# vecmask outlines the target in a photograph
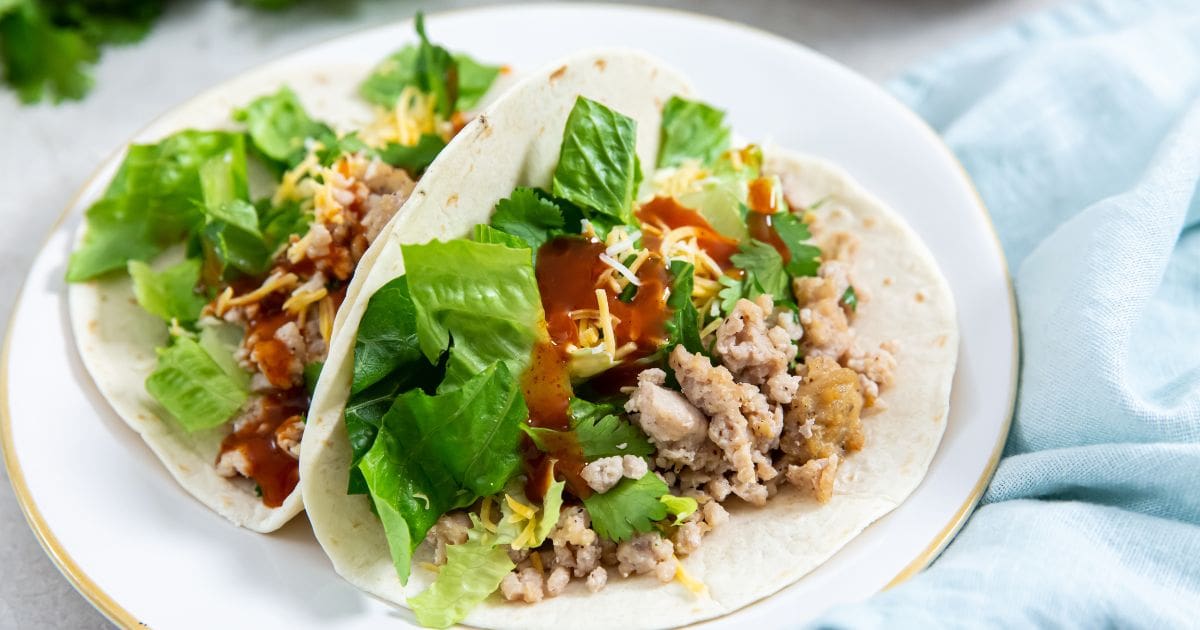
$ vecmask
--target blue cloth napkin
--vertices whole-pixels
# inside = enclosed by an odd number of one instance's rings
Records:
[[[1008,258],[1018,298],[1023,355],[1018,406],[1003,460],[979,507],[960,534],[928,571],[861,604],[833,609],[817,623],[832,627],[1200,627],[1200,97],[1200,1],[1180,2],[1086,1],[1032,16],[995,35],[954,50],[894,81],[892,90],[940,132],[970,172],[993,217]]]

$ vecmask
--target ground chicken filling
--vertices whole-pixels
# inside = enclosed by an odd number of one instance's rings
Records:
[[[251,375],[252,396],[234,418],[231,433],[223,440],[216,464],[218,473],[227,477],[242,477],[254,481],[266,506],[278,507],[298,483],[298,452],[309,402],[305,379],[305,367],[325,361],[336,311],[344,297],[346,286],[363,254],[411,193],[415,182],[406,172],[360,154],[344,155],[327,168],[320,165],[315,150],[304,162],[286,174],[274,201],[299,203],[315,217],[305,235],[293,235],[265,278],[244,278],[226,287],[205,309],[203,314],[241,326],[245,335],[234,357]]]
[[[824,504],[834,495],[839,463],[864,446],[863,418],[885,407],[880,395],[893,381],[895,344],[866,347],[859,342],[852,325],[858,309],[868,308],[868,294],[857,286],[855,303],[845,302],[859,239],[847,232],[822,233],[807,216],[822,252],[817,276],[796,278],[792,286],[798,309],[777,307],[769,294],[739,301],[722,318],[716,307],[721,279],[737,246],[715,232],[702,217],[666,198],[656,198],[640,208],[641,233],[616,228],[604,237],[551,241],[538,250],[537,273],[550,332],[562,369],[573,378],[593,376],[589,386],[625,395],[624,411],[656,448],[652,457],[612,456],[585,462],[566,444],[554,459],[567,462],[567,503],[544,545],[509,553],[517,567],[502,580],[499,591],[507,600],[531,603],[560,594],[575,579],[596,593],[614,576],[652,575],[662,582],[690,580],[678,560],[699,549],[705,534],[728,521],[727,501],[762,505],[788,485]],[[608,492],[624,479],[639,479],[649,470],[657,474],[675,495],[695,499],[699,508],[682,520],[618,543],[601,538],[577,497]],[[694,263],[693,301],[702,315],[702,341],[712,357],[677,346],[665,356],[665,367],[638,367],[634,359],[650,355],[662,339],[666,297],[656,279],[673,259]],[[446,562],[445,546],[465,542],[472,522],[464,510],[444,515],[428,534],[434,566]],[[759,240],[772,244],[770,221],[755,221],[752,212],[749,223]],[[527,388],[532,422],[537,425],[538,396]],[[633,301],[620,298],[631,284],[638,286]],[[571,385],[564,377],[554,381],[569,394]],[[539,362],[536,351],[533,372],[548,372]],[[636,298],[649,288],[651,297],[639,304]]]

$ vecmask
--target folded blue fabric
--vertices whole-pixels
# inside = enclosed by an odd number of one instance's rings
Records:
[[[891,89],[941,133],[969,171],[992,214],[1006,252],[1018,296],[1023,355],[1018,405],[1005,456],[980,506],[954,542],[926,572],[861,604],[833,609],[818,622],[823,626],[867,627],[992,626],[1015,627],[1195,627],[1200,625],[1200,102],[1200,1],[1180,2],[1086,1],[1038,14],[988,38],[961,47],[895,81]]]

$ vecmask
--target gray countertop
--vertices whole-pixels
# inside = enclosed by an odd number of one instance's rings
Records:
[[[420,3],[365,1],[340,3],[309,3],[282,13],[257,12],[225,1],[174,3],[146,40],[132,47],[106,49],[96,71],[96,87],[85,101],[57,106],[21,107],[9,91],[0,91],[0,170],[5,193],[0,199],[0,213],[8,228],[0,231],[0,307],[4,328],[18,289],[47,231],[74,193],[102,160],[151,119],[200,91],[272,58],[343,33],[409,17],[422,4],[430,12],[490,3],[465,0]],[[1054,4],[1055,0],[700,0],[663,0],[649,3],[710,14],[762,28],[814,48],[876,80],[885,80],[905,67],[953,43],[997,27],[1023,13]],[[44,553],[28,527],[6,479],[0,483],[0,628],[106,628],[112,625],[75,592]]]

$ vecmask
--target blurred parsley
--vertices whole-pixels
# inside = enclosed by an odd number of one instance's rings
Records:
[[[163,10],[167,0],[0,0],[0,66],[3,70],[3,80],[15,91],[23,103],[30,104],[48,99],[56,103],[83,98],[94,84],[89,67],[98,59],[102,45],[133,43],[144,37]],[[240,0],[242,4],[262,9],[279,9],[295,4],[297,0]]]

